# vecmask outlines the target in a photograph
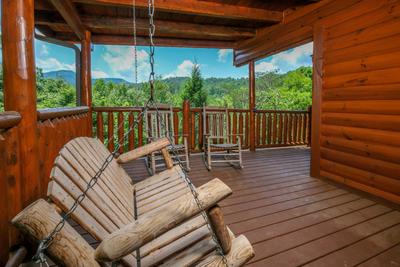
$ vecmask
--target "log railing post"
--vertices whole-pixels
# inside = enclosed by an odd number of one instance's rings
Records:
[[[308,113],[306,117],[306,124],[308,124],[304,127],[307,128],[307,139],[304,137],[305,140],[307,140],[307,145],[309,147],[311,147],[311,128],[312,122],[311,124],[312,112],[312,106],[309,106],[307,111]]]
[[[8,204],[8,209],[1,214],[8,214],[0,220],[6,220],[15,216],[21,209],[40,197],[41,192],[41,184],[39,172],[39,158],[37,124],[36,85],[35,60],[34,49],[34,0],[14,0],[12,1],[2,1],[2,50],[4,90],[4,105],[6,111],[15,111],[19,112],[21,116],[21,120],[16,128],[18,132],[18,138],[13,146],[17,148],[14,155],[11,150],[1,151],[2,154],[7,152],[6,157],[9,166],[14,165],[20,168],[20,175],[14,175],[12,171],[8,168],[6,176],[0,178],[7,181],[7,191],[13,191],[13,197]],[[5,232],[0,229],[0,235],[8,235],[9,240],[8,244],[1,243],[0,262],[1,267],[5,262],[9,247],[14,245],[18,242],[16,233]]]
[[[249,129],[250,151],[255,151],[255,65],[253,60],[249,64],[249,100],[250,122]]]
[[[190,101],[186,100],[184,100],[183,105],[182,112],[183,110],[183,118],[182,116],[183,124],[183,129],[182,127],[183,132],[183,136],[186,136],[188,140],[188,144],[191,144],[190,135],[190,127],[189,127],[191,119],[190,108]]]
[[[18,126],[19,132],[19,142],[21,158],[20,166],[23,166],[21,176],[23,185],[21,194],[23,207],[39,197],[40,191],[39,163],[38,148],[37,123],[36,90],[35,56],[34,53],[34,0],[15,0],[13,1],[2,1],[2,44],[4,83],[4,103],[6,111],[16,111],[20,113],[22,118]]]
[[[81,42],[81,100],[81,105],[87,106],[89,107],[88,118],[88,128],[87,135],[92,137],[92,120],[93,122],[92,113],[92,101],[91,78],[91,32],[86,30],[84,33],[84,38]]]

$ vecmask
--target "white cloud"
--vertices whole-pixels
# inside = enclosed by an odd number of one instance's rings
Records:
[[[221,62],[225,63],[227,59],[227,58],[231,53],[232,55],[232,50],[230,49],[219,49],[218,54],[218,61]]]
[[[312,64],[311,56],[313,52],[313,43],[307,43],[307,44],[282,52],[267,58],[263,61],[259,62],[255,67],[257,72],[263,72],[272,71],[276,70],[282,73],[295,69],[301,66],[311,66]]]
[[[196,64],[189,60],[184,60],[182,63],[177,66],[176,70],[164,76],[163,78],[176,77],[187,77],[191,75],[191,72],[194,65]]]
[[[275,71],[277,69],[275,65],[269,62],[261,62],[255,65],[255,71],[258,72],[268,72]]]
[[[39,58],[37,61],[37,67],[41,68],[44,72],[62,70],[67,70],[76,71],[75,64],[67,64],[59,61],[58,59],[54,58],[49,58],[43,59]]]
[[[109,76],[126,79],[131,81],[135,79],[135,58],[134,47],[122,46],[105,46],[105,51],[101,56],[108,65],[111,72]],[[150,70],[149,57],[148,53],[144,50],[137,50],[137,62],[138,80],[139,82],[147,80],[149,76]]]
[[[40,52],[39,50],[40,56],[48,56],[49,54],[49,50],[48,46],[44,44],[40,44]]]
[[[108,74],[102,71],[98,70],[92,70],[91,75],[92,73],[92,78],[96,79],[100,79],[107,78],[110,76]]]

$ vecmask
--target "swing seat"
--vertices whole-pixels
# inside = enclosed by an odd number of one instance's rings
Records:
[[[112,262],[126,266],[224,266],[223,262],[225,257],[229,266],[242,266],[255,255],[250,243],[243,235],[236,237],[224,223],[222,213],[217,203],[231,194],[231,189],[217,178],[197,188],[198,198],[206,212],[209,222],[222,249],[224,258],[217,251],[217,247],[189,187],[184,180],[184,174],[180,166],[174,166],[167,148],[170,144],[167,137],[144,146],[121,155],[117,159],[113,159],[98,180],[97,184],[87,192],[87,196],[71,215],[72,220],[78,224],[99,243],[96,250],[67,222],[54,239],[46,253],[55,262],[64,266],[102,266],[106,263]],[[18,214],[12,221],[15,226],[34,240],[42,240],[55,228],[63,213],[67,212],[86,187],[90,180],[101,167],[110,153],[98,139],[84,137],[80,137],[71,141],[64,146],[55,161],[48,187],[48,201],[40,199],[33,203]],[[120,165],[160,150],[165,160],[166,170],[133,185],[131,179]]]

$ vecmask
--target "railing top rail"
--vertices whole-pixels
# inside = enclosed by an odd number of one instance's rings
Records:
[[[308,113],[308,111],[306,110],[263,110],[257,109],[253,112],[258,113],[300,113],[298,114]]]
[[[7,129],[15,126],[18,125],[21,119],[21,115],[17,112],[13,111],[8,111],[4,112],[0,112],[0,129]]]
[[[96,112],[141,112],[142,108],[143,107],[93,107],[93,111]],[[183,109],[178,107],[173,107],[173,111],[176,112],[180,111]],[[160,110],[169,110],[169,107],[156,107]],[[152,108],[149,109],[152,110]]]
[[[80,107],[76,107],[66,108],[68,107],[60,108],[53,108],[38,110],[37,113],[38,120],[41,121],[57,118],[76,115],[84,113],[87,113],[90,109],[86,106],[82,106]]]
[[[247,112],[250,110],[248,109],[230,108],[214,108],[216,107],[211,108],[207,107],[206,110],[212,112],[225,112],[227,110],[229,112]],[[193,112],[202,112],[203,110],[203,108],[196,107],[189,109]]]

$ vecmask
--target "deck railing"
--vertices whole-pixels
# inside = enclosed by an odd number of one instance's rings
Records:
[[[310,122],[310,110],[304,111],[268,110],[255,110],[255,147],[260,148],[305,145],[309,145]],[[124,144],[119,151],[121,153],[141,146],[147,143],[147,134],[143,119],[138,122],[138,124],[124,141],[125,131],[132,126],[135,120],[139,115],[142,109],[141,107],[94,107],[93,110],[93,131],[98,138],[108,146],[109,150],[113,150],[118,142]],[[189,147],[191,152],[198,152],[202,151],[203,141],[203,129],[202,108],[189,108],[184,106],[183,108],[175,107],[173,110],[173,119],[175,135],[175,143],[183,143],[182,136],[187,136]],[[229,117],[229,132],[236,140],[236,135],[240,136],[242,143],[242,147],[245,149],[250,147],[250,111],[247,109],[228,109]]]

